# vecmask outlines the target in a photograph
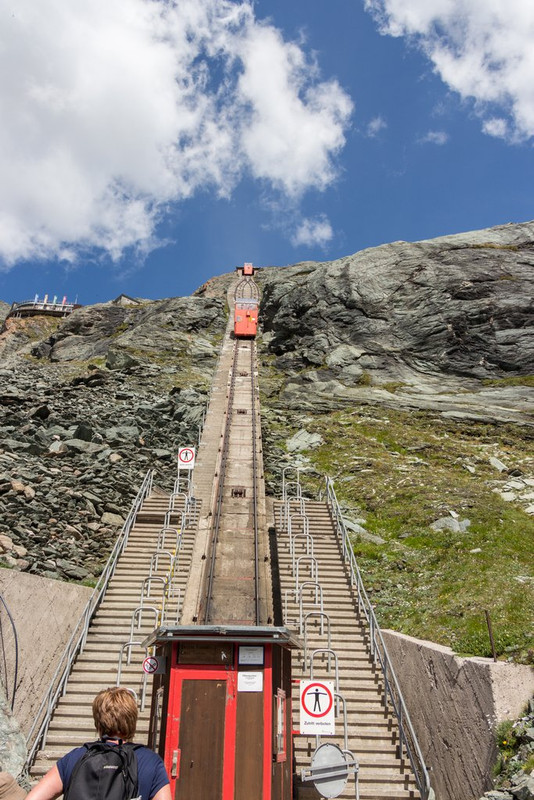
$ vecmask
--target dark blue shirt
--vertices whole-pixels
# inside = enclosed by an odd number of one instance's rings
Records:
[[[135,751],[138,768],[138,784],[139,794],[143,800],[151,800],[163,786],[167,785],[169,781],[163,762],[160,756],[145,746],[141,745]],[[69,784],[74,766],[87,751],[85,747],[80,747],[72,750],[64,756],[56,763],[64,788]]]

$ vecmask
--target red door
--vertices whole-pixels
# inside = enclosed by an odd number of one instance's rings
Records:
[[[236,718],[236,697],[235,674],[219,667],[204,667],[194,666],[173,670],[170,689],[169,718],[165,750],[165,763],[171,782],[171,792],[176,800],[190,800],[195,797],[204,800],[233,800],[235,767],[234,761]]]

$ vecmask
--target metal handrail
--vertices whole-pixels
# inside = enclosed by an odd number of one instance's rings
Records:
[[[300,586],[298,591],[299,613],[299,629],[301,636],[303,632],[304,617],[303,613],[304,603],[304,594],[303,590],[313,586],[315,597],[315,601],[311,604],[319,607],[320,612],[324,612],[324,599],[323,588],[318,582],[310,581],[305,581]],[[321,635],[323,635],[324,630],[322,620],[321,623]]]
[[[142,504],[151,492],[154,470],[150,469],[146,474],[103,571],[85,608],[67,644],[52,678],[48,690],[39,707],[27,737],[28,755],[23,768],[24,773],[28,772],[32,765],[39,747],[44,747],[51,718],[60,696],[65,693],[67,683],[74,661],[84,648],[90,624],[104,597],[120,556],[126,547],[130,533]]]
[[[380,666],[384,679],[386,700],[390,702],[398,721],[400,752],[404,748],[410,762],[417,786],[423,800],[430,800],[433,796],[428,771],[393,668],[386,647],[375,613],[364,586],[356,559],[352,549],[334,487],[332,479],[325,476],[325,499],[329,507],[336,533],[342,549],[343,557],[350,567],[351,585],[357,592],[358,607],[368,623],[371,654],[375,664]]]
[[[130,640],[123,644],[120,649],[117,670],[116,685],[118,688],[121,684],[122,678],[122,668],[124,652],[128,651],[127,662],[129,665],[130,661],[132,648],[137,647],[143,650],[145,657],[148,657],[149,649],[142,644],[142,642]],[[143,670],[143,674],[141,688],[141,697],[139,707],[141,712],[144,711],[146,698],[146,691],[147,687],[148,673]]]
[[[305,614],[303,627],[304,635],[303,671],[305,671],[307,666],[308,652],[308,641],[307,622],[312,617],[319,617],[321,621],[321,626],[320,635],[324,636],[324,618],[327,622],[327,649],[332,649],[331,634],[331,622],[329,614],[323,611],[312,611]],[[331,667],[330,654],[328,657],[328,672],[330,672]]]
[[[16,626],[13,617],[5,599],[0,592],[0,602],[4,608],[10,621],[13,634],[14,650],[14,658],[13,685],[10,704],[11,711],[13,713],[18,683],[19,653],[18,635]],[[9,693],[7,669],[7,661],[5,651],[5,645],[2,634],[1,641],[1,647],[5,672],[4,680],[3,680],[6,699],[9,701]]]

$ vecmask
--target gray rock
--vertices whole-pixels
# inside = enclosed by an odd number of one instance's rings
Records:
[[[358,384],[361,378],[364,373],[364,370],[361,364],[350,364],[350,365],[343,367],[339,373],[339,377],[342,382],[351,385]]]
[[[172,459],[172,452],[166,449],[156,448],[153,452],[155,457],[161,460],[168,460]]]
[[[507,472],[508,468],[503,462],[498,459],[494,457],[490,457],[489,462],[491,466],[492,466],[500,472]]]
[[[196,361],[213,358],[217,355],[217,349],[206,339],[200,336],[194,338],[189,347],[189,351],[191,355]]]
[[[345,526],[347,530],[356,535],[361,539],[368,542],[379,545],[385,544],[385,540],[379,536],[376,535],[369,532],[359,524],[350,520],[344,519]]]
[[[106,367],[111,370],[125,370],[139,365],[139,361],[124,350],[109,350],[106,359]]]
[[[452,532],[465,532],[468,528],[470,524],[470,520],[467,519],[461,520],[449,516],[438,519],[429,526],[433,530],[438,531],[445,530],[449,530]]]
[[[100,452],[105,449],[105,446],[79,439],[68,439],[64,443],[68,450],[89,454],[95,454]]]
[[[108,512],[102,513],[101,520],[102,524],[111,526],[122,527],[124,524],[124,520],[121,516]]]
[[[322,437],[316,433],[311,433],[303,429],[294,434],[293,436],[286,440],[286,449],[290,452],[302,451],[315,448],[319,446],[323,443]]]
[[[107,442],[112,445],[121,443],[126,441],[131,442],[137,440],[139,436],[139,429],[133,425],[122,425],[107,429],[104,433],[104,436]]]
[[[460,526],[459,521],[451,517],[444,517],[439,519],[432,523],[429,527],[433,530],[438,531],[445,530],[449,530],[453,532],[460,532]]]
[[[363,528],[361,523],[348,519],[345,516],[343,519],[346,529],[352,532],[357,533],[367,533],[367,531]]]
[[[327,354],[326,359],[326,364],[330,367],[346,367],[349,365],[353,365],[363,354],[363,350],[352,345],[342,344],[336,347]]]
[[[7,772],[14,776],[20,775],[26,759],[27,753],[25,738],[21,732],[18,724],[11,712],[6,698],[4,689],[1,686],[0,691],[0,764],[2,771]]]
[[[59,441],[54,441],[48,448],[49,453],[54,454],[63,454],[67,452],[69,448],[67,447],[66,443]]]
[[[94,431],[92,427],[86,423],[80,423],[75,429],[73,433],[71,438],[89,442],[93,440]]]
[[[30,410],[28,414],[29,417],[34,418],[45,420],[50,416],[51,411],[48,405],[42,404]]]
[[[515,785],[510,789],[511,793],[516,800],[534,800],[534,777],[525,775],[516,780],[513,781]]]

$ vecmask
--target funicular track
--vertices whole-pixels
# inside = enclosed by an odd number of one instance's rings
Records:
[[[215,510],[213,519],[206,593],[202,616],[204,624],[230,620],[246,625],[259,625],[262,620],[262,602],[259,567],[260,551],[258,511],[258,469],[260,444],[257,434],[258,403],[257,399],[255,345],[254,341],[235,340],[229,383]],[[236,580],[239,586],[239,602],[236,603]],[[230,573],[228,569],[229,562],[233,566]],[[231,596],[232,608],[227,604]],[[237,477],[239,485],[234,484]]]

